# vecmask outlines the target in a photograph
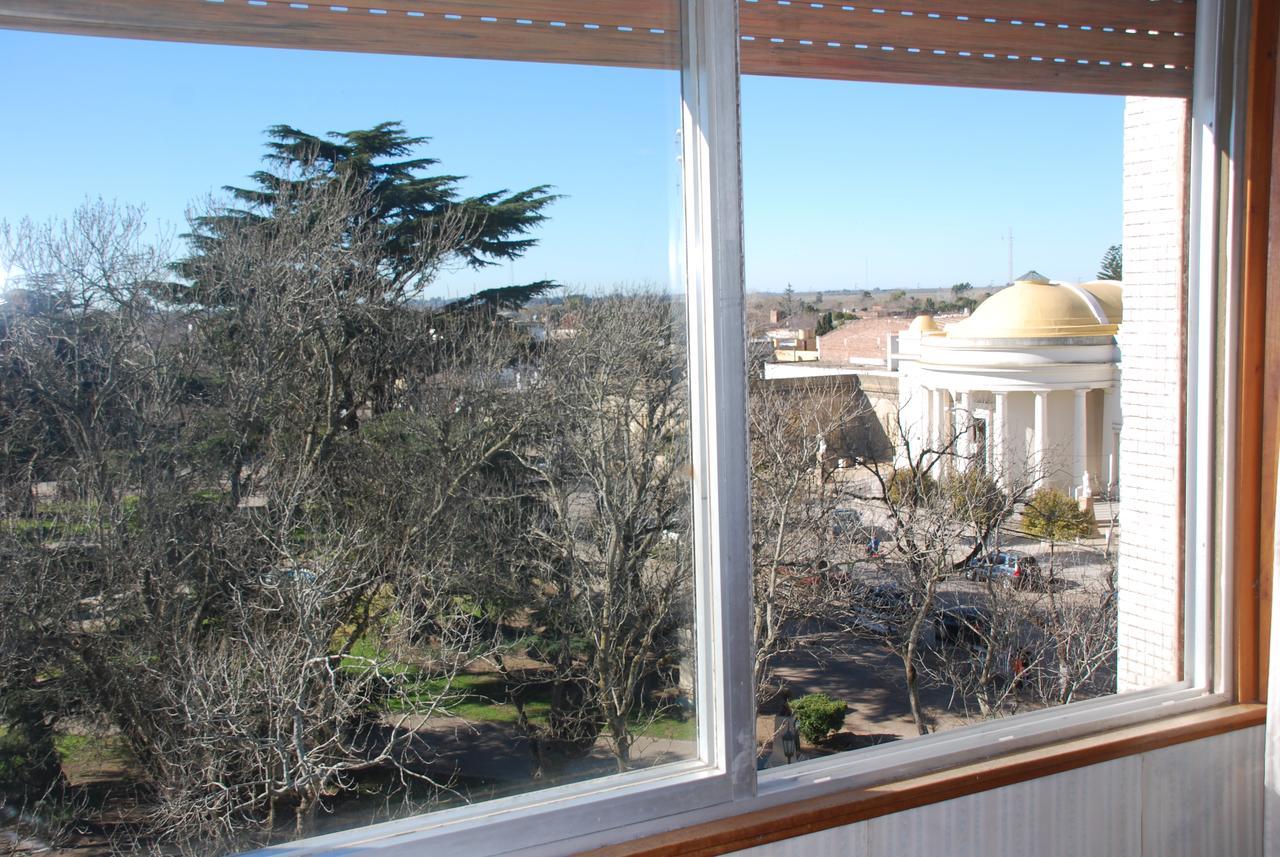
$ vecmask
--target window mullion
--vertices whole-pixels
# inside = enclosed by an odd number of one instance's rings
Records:
[[[729,0],[684,0],[683,5],[683,161],[692,426],[694,462],[697,604],[699,734],[702,758],[728,773],[735,798],[755,792],[755,735],[751,667],[751,593],[746,408],[746,375],[737,31],[737,4]]]
[[[1234,69],[1248,22],[1247,3],[1222,0],[1198,4],[1197,31],[1208,37],[1198,39],[1190,137],[1189,224],[1187,266],[1187,383],[1185,569],[1192,571],[1186,578],[1184,675],[1191,683],[1230,693],[1233,669],[1227,662],[1230,648],[1221,644],[1232,636],[1230,611],[1220,609],[1231,600],[1231,547],[1221,534],[1228,533],[1231,510],[1231,443],[1229,434],[1219,437],[1220,420],[1235,383],[1223,348],[1235,348],[1231,325],[1234,313],[1238,223],[1242,198],[1238,188],[1239,143],[1244,91]],[[1219,483],[1214,474],[1222,474],[1225,482]]]

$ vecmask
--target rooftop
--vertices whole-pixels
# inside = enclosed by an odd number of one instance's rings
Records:
[[[1096,281],[1077,285],[1052,281],[1033,271],[981,303],[969,317],[946,328],[947,338],[984,339],[1046,338],[1113,335],[1118,331],[1122,311],[1121,283],[1117,281]]]
[[[900,317],[875,317],[847,321],[832,331],[818,338],[818,349],[821,361],[825,363],[846,364],[853,360],[857,362],[885,360],[888,336],[901,330],[905,320]]]

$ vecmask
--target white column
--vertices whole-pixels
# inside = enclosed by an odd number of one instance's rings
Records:
[[[1118,470],[1117,466],[1118,462],[1114,426],[1115,393],[1114,388],[1103,388],[1102,414],[1100,478],[1106,481],[1102,483],[1105,491],[1114,492]]]
[[[910,438],[910,452],[912,456],[917,455],[929,442],[932,430],[932,391],[922,386],[920,389],[921,393],[921,398],[917,408],[918,419],[913,425],[903,426],[904,434]]]
[[[957,431],[954,394],[949,390],[943,389],[942,394],[942,428],[939,449],[948,449],[948,454],[941,459],[938,477],[949,476],[955,469],[956,435]]]
[[[930,410],[931,414],[930,427],[926,444],[928,448],[936,450],[940,445],[940,440],[942,436],[943,414],[943,398],[941,389],[935,388],[930,391]]]
[[[991,472],[997,482],[1003,485],[1008,485],[1008,475],[1005,470],[1005,445],[1007,413],[1006,392],[994,392],[994,406],[991,423],[988,429],[989,433],[992,452]]]
[[[1033,478],[1038,482],[1042,482],[1047,476],[1047,462],[1046,462],[1048,410],[1047,405],[1048,390],[1043,390],[1035,391],[1033,441],[1032,458],[1030,470]]]
[[[1073,448],[1073,465],[1072,469],[1073,491],[1081,490],[1086,483],[1088,440],[1087,404],[1088,389],[1075,389],[1074,393]]]
[[[961,471],[966,470],[970,463],[969,459],[974,455],[974,445],[972,413],[972,396],[970,391],[962,391],[959,395],[958,408],[955,412],[956,428],[961,433],[957,443],[957,469]]]

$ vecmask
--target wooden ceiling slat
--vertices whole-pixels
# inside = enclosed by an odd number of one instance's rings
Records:
[[[174,41],[272,47],[655,68],[678,68],[680,54],[679,31],[668,29],[659,35],[636,23],[626,32],[601,24],[598,29],[550,26],[548,22],[571,18],[564,7],[583,4],[545,2],[539,5],[562,14],[542,20],[519,15],[536,23],[522,26],[510,18],[486,22],[460,11],[461,2],[434,4],[390,0],[385,4],[361,6],[336,0],[295,9],[283,0],[258,5],[200,0],[0,0],[0,27],[51,32]],[[426,6],[448,6],[463,19],[453,20],[426,10]],[[473,3],[472,7],[498,8],[498,3]],[[336,5],[345,5],[348,12],[330,11]],[[420,11],[421,17],[409,16],[405,11]],[[387,14],[369,13],[370,6]]]
[[[1061,24],[1078,27],[1154,30],[1164,33],[1193,33],[1195,29],[1196,5],[1190,0],[1073,0],[1069,3],[1058,0],[889,0],[864,3],[838,0],[834,2],[799,0],[781,3],[777,0],[742,0],[740,10],[792,7],[797,10],[839,10],[845,6],[861,9],[880,9],[897,14],[906,11],[921,15],[932,13],[953,19],[958,16],[982,19],[993,18],[1000,21],[1019,20],[1029,23],[1040,22],[1055,26]]]
[[[1029,24],[989,23],[979,19],[930,18],[924,15],[878,14],[863,6],[849,11],[833,5],[818,9],[805,6],[756,3],[741,6],[740,25],[742,34],[764,39],[779,38],[789,41],[808,39],[819,45],[834,41],[845,45],[866,44],[876,49],[882,46],[995,54],[1112,62],[1148,63],[1186,68],[1191,67],[1195,44],[1192,36],[1154,35],[1034,26]]]
[[[912,54],[902,51],[859,50],[845,46],[838,48],[742,41],[741,45],[741,71],[746,74],[871,82],[880,82],[1115,95],[1138,95],[1188,97],[1192,86],[1190,70],[1130,68],[955,56],[939,57],[928,54]]]
[[[386,0],[385,4],[370,0],[361,0],[361,5],[388,8],[388,4],[398,9],[415,10],[438,14],[495,17],[502,19],[522,18],[543,21],[557,21],[582,24],[617,25],[678,31],[680,24],[679,5],[673,0],[562,0],[439,0]]]
[[[895,0],[891,4],[863,7],[850,3],[756,0],[741,4],[742,32],[756,39],[741,42],[743,72],[748,74],[1114,94],[1188,96],[1193,38],[1166,35],[1174,31],[1190,33],[1194,25],[1195,3],[1169,0],[1076,0],[1071,5],[1049,0]],[[673,0],[379,0],[308,2],[279,0],[0,0],[0,27],[70,33],[177,41],[310,49],[675,69],[679,63],[678,4]],[[1136,29],[1139,33],[1105,32],[1102,27]],[[1144,63],[1177,68],[1141,68]]]

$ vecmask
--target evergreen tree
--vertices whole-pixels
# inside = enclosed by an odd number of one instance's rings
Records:
[[[784,320],[791,317],[796,313],[796,303],[795,292],[792,284],[788,283],[781,299],[778,305]]]
[[[822,314],[818,319],[815,330],[815,337],[820,337],[832,331],[835,327],[832,312],[829,311]]]
[[[199,257],[245,222],[269,221],[296,200],[315,196],[304,191],[340,182],[359,193],[360,204],[349,213],[350,232],[374,227],[383,248],[381,264],[381,294],[367,297],[392,304],[421,293],[437,269],[422,262],[425,255],[478,269],[517,258],[537,242],[526,234],[545,219],[544,208],[556,198],[545,184],[512,193],[502,189],[472,197],[460,197],[458,185],[463,176],[426,174],[439,160],[411,155],[430,138],[409,136],[399,122],[384,122],[370,129],[314,135],[284,124],[269,127],[266,161],[271,167],[252,174],[254,188],[226,187],[236,205],[196,219],[189,239]],[[554,286],[551,282],[541,282],[488,290],[458,302],[463,305],[518,306]],[[192,302],[219,305],[234,299],[225,286],[202,288],[194,258],[178,264],[178,272],[195,281]]]
[[[1104,254],[1100,263],[1100,268],[1096,275],[1099,280],[1121,280],[1123,276],[1123,268],[1122,246],[1118,244],[1109,247]]]
[[[174,266],[187,283],[172,287],[174,301],[214,312],[205,319],[206,330],[228,355],[247,347],[251,321],[288,295],[287,307],[303,307],[314,324],[297,332],[305,340],[304,353],[324,355],[329,369],[309,381],[323,410],[299,430],[316,436],[317,461],[330,455],[339,433],[357,431],[365,415],[381,415],[393,409],[407,374],[427,375],[451,363],[452,348],[432,347],[432,341],[461,342],[478,316],[491,318],[500,307],[518,307],[556,284],[546,281],[486,290],[430,311],[414,304],[444,264],[464,264],[476,270],[519,257],[536,242],[527,234],[546,218],[543,210],[556,198],[545,184],[513,193],[504,189],[466,198],[459,193],[460,176],[427,174],[439,161],[412,155],[428,138],[408,136],[398,122],[386,122],[369,129],[316,136],[283,124],[269,128],[265,169],[252,174],[253,188],[226,187],[233,201],[192,219],[193,232],[186,236],[194,253]],[[224,465],[235,473],[246,456],[257,455],[261,434],[251,432]]]
[[[1043,487],[1036,491],[1023,511],[1023,529],[1030,535],[1056,542],[1088,535],[1096,525],[1090,512],[1082,511],[1077,501],[1061,490],[1050,487]]]

